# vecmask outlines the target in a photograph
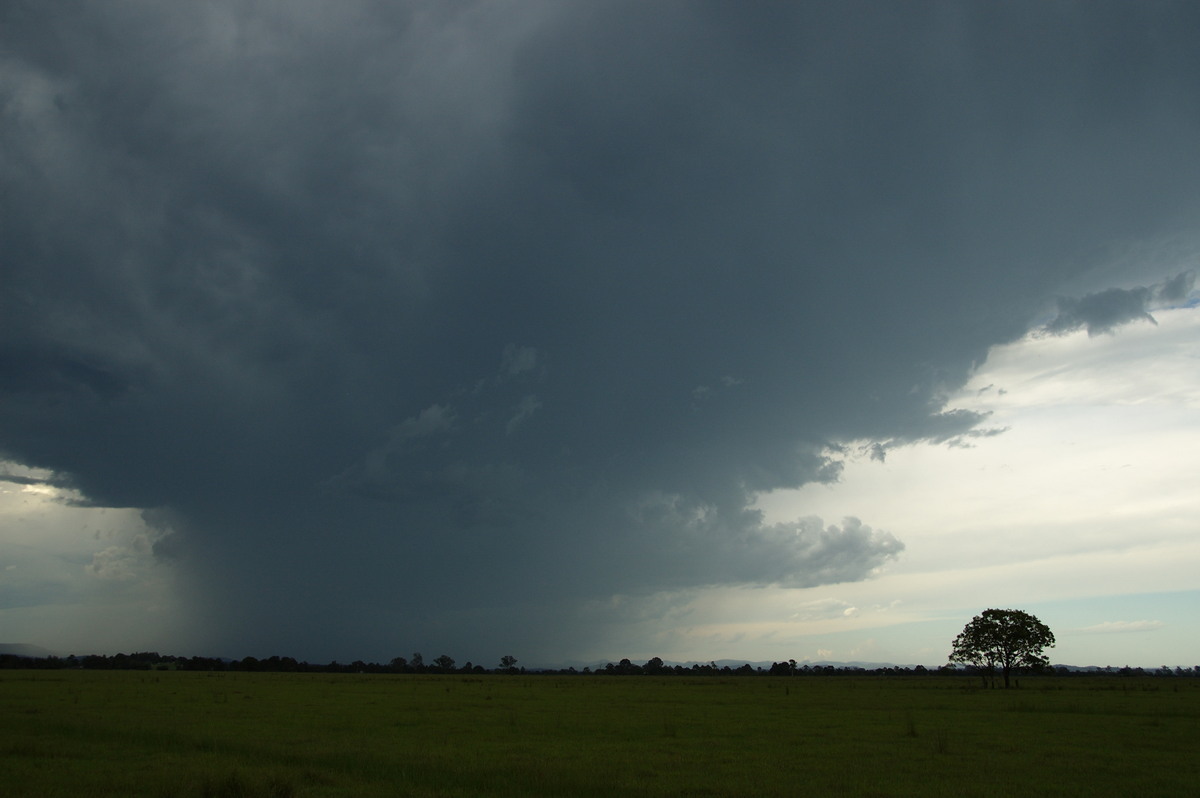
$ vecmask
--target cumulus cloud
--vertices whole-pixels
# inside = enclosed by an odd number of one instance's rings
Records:
[[[135,570],[136,566],[134,559],[127,550],[116,546],[111,546],[93,554],[91,562],[84,568],[88,573],[102,580],[125,581],[132,581],[136,576]]]
[[[1082,275],[1079,255],[1101,240],[1154,238],[1200,199],[1195,104],[1200,61],[1189,37],[1197,10],[1107,4],[1086,14],[1050,14],[1039,4],[970,7],[606,2],[584,7],[534,2],[255,4],[222,1],[181,6],[86,4],[67,17],[32,3],[0,10],[0,170],[6,289],[0,297],[0,453],[63,476],[94,504],[155,509],[170,516],[174,533],[153,548],[173,555],[186,596],[207,614],[213,643],[236,652],[264,635],[295,656],[388,657],[400,637],[460,652],[481,633],[453,621],[494,607],[569,606],[603,597],[720,584],[815,585],[866,578],[899,554],[902,541],[856,520],[768,525],[751,509],[755,493],[837,478],[839,446],[970,442],[990,434],[985,417],[944,405],[994,344],[1019,338],[1046,301]],[[1191,289],[1181,277],[1154,288],[1097,290],[1062,304],[1051,331],[1112,329]],[[547,649],[574,623],[566,612],[540,627]],[[525,628],[518,610],[487,627],[497,640]],[[116,554],[95,561],[97,572],[119,573]],[[1114,76],[1110,46],[1125,54]]]

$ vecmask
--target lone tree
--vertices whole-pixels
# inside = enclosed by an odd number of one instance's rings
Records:
[[[1042,654],[1044,648],[1055,646],[1055,638],[1049,628],[1033,615],[1019,610],[987,609],[969,623],[953,642],[953,649],[949,657],[950,661],[974,665],[983,669],[991,676],[999,666],[1003,675],[1005,689],[1009,687],[1010,671],[1020,668],[1042,668],[1048,665],[1048,658]]]

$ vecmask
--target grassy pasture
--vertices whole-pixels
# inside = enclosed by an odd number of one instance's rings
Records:
[[[1022,690],[980,690],[975,679],[855,677],[772,678],[419,676],[165,672],[0,671],[0,791],[11,796],[181,796],[185,798],[372,796],[855,796],[1194,796],[1200,784],[1200,682],[1189,678],[1129,679],[1110,677],[1022,679]]]

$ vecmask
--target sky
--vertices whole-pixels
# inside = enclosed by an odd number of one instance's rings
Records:
[[[1200,247],[1200,6],[1165,2],[1011,3],[437,2],[217,0],[206,3],[76,2],[0,6],[0,639],[66,654],[148,650],[185,655],[383,661],[418,651],[491,666],[507,653],[530,665],[622,659],[945,663],[953,635],[984,608],[1032,611],[1057,634],[1051,661],[1079,665],[1200,664],[1200,498],[1200,298],[1195,283]]]

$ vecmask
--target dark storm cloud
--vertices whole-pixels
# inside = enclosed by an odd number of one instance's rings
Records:
[[[514,614],[453,626],[492,605],[526,608],[616,593],[735,583],[806,585],[863,578],[902,549],[899,540],[855,522],[768,527],[748,505],[755,492],[837,478],[826,452],[849,441],[955,442],[980,432],[981,416],[946,411],[943,398],[996,343],[1014,339],[1099,243],[1174,232],[1200,200],[1197,13],[1190,5],[595,3],[275,3],[6,5],[0,16],[0,213],[5,291],[0,301],[0,450],[16,461],[66,474],[94,502],[157,509],[158,543],[189,576],[222,644],[383,657],[413,638],[448,648],[525,636],[532,647],[564,634],[561,614],[530,633]]]

